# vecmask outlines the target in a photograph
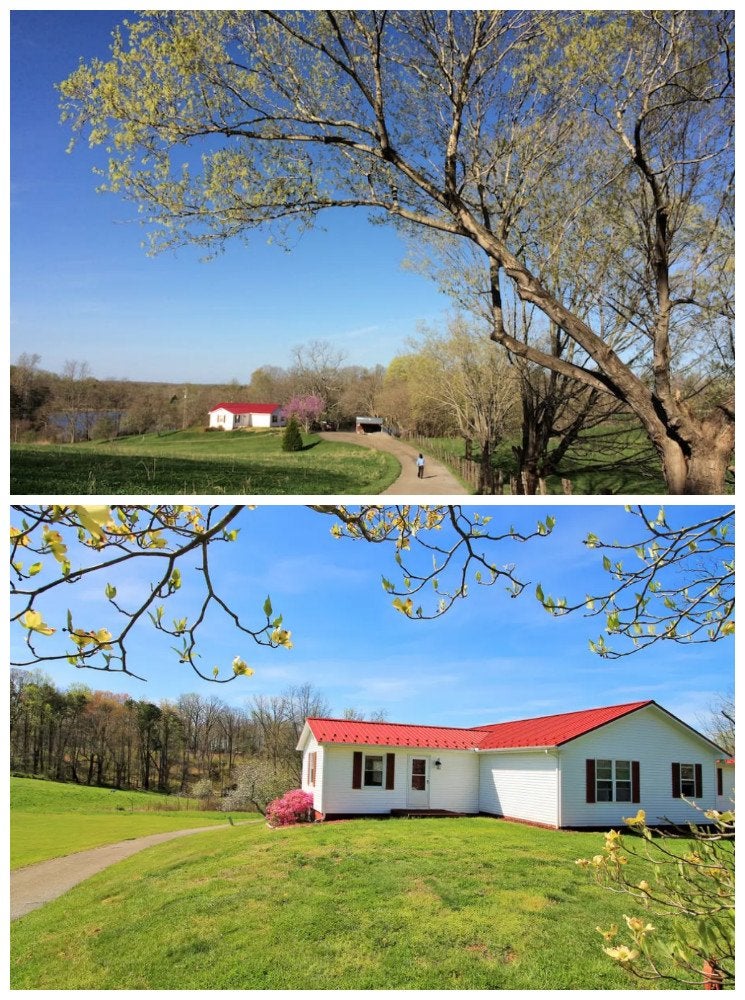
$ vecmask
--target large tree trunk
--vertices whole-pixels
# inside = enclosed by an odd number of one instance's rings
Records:
[[[689,494],[693,495],[720,494],[725,493],[725,482],[734,447],[734,403],[722,404],[714,415],[702,421],[687,421],[685,437],[681,432],[674,438],[650,435],[661,459],[668,492],[674,495]]]

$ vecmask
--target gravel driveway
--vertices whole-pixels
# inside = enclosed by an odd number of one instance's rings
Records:
[[[469,495],[467,490],[444,466],[425,455],[424,478],[418,479],[416,465],[417,449],[385,433],[379,432],[362,435],[354,432],[333,432],[323,432],[319,435],[326,440],[354,444],[391,453],[400,461],[402,469],[401,475],[382,495],[414,496],[437,495]]]
[[[106,868],[148,847],[176,838],[209,831],[227,829],[228,823],[149,835],[95,848],[28,866],[11,872],[10,879],[11,910],[10,919],[14,920],[56,898],[86,879]]]

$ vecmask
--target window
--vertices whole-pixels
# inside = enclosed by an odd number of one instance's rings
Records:
[[[696,788],[695,787],[695,770],[693,764],[685,764],[681,763],[680,768],[680,780],[681,796],[691,798],[695,797]]]
[[[365,755],[364,760],[364,786],[383,787],[383,755]]]
[[[701,763],[672,763],[672,793],[674,798],[703,798],[703,768]]]
[[[599,759],[596,762],[596,801],[601,802],[613,801],[613,763],[611,760]]]
[[[315,751],[308,754],[308,783],[311,787],[315,786],[316,782],[317,758],[317,752]]]
[[[631,802],[632,798],[631,777],[631,761],[615,761],[616,769],[616,801],[623,802]]]
[[[587,759],[586,764],[587,781],[586,786],[586,799],[587,803],[604,802],[640,802],[640,770],[638,761],[603,759]]]

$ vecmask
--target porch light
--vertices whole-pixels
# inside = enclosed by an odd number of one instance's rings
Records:
[[[442,768],[442,762],[439,758],[434,761],[434,765],[438,770]]]

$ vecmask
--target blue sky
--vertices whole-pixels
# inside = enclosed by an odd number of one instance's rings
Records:
[[[254,369],[264,364],[288,365],[292,346],[320,338],[345,351],[348,364],[384,364],[401,351],[420,322],[435,323],[447,314],[451,304],[428,280],[401,268],[406,248],[390,228],[369,225],[366,213],[338,212],[323,216],[321,228],[297,238],[291,252],[268,244],[258,232],[249,245],[235,244],[213,262],[201,263],[196,248],[150,259],[141,246],[145,233],[136,221],[136,208],[111,195],[96,194],[92,167],[106,163],[103,150],[89,151],[84,141],[68,155],[69,129],[60,125],[56,85],[74,70],[80,58],[107,57],[111,30],[126,14],[100,11],[14,11],[11,21],[11,360],[23,352],[40,354],[42,368],[60,372],[66,360],[88,361],[94,376],[196,382],[247,381]]]
[[[496,554],[497,563],[516,562],[519,576],[530,585],[518,600],[509,598],[501,587],[477,588],[437,621],[411,622],[394,610],[380,583],[381,575],[396,579],[392,548],[331,538],[331,520],[302,507],[277,505],[242,513],[239,542],[214,549],[213,575],[223,593],[257,625],[267,593],[293,635],[294,649],[262,649],[218,620],[205,631],[202,663],[207,672],[216,664],[229,670],[233,657],[240,654],[255,670],[254,676],[218,686],[199,680],[189,667],[177,663],[166,637],[157,636],[148,624],[139,630],[132,648],[132,669],[147,676],[147,682],[63,666],[43,667],[61,688],[75,682],[155,701],[195,690],[240,706],[255,694],[277,694],[289,686],[309,682],[322,692],[337,715],[347,706],[366,713],[383,708],[389,720],[464,726],[652,698],[695,727],[719,694],[733,691],[734,641],[685,647],[667,642],[618,661],[605,661],[590,652],[587,639],[598,637],[601,622],[576,615],[554,620],[534,600],[535,584],[540,581],[548,594],[577,598],[608,585],[600,552],[586,549],[581,542],[590,530],[603,539],[637,540],[638,522],[618,506],[555,506],[556,527],[552,536],[525,544],[505,543]],[[67,606],[75,609],[75,626],[97,629],[108,622],[94,611],[106,581],[99,580],[40,603],[48,624],[63,626]],[[493,507],[494,524],[532,530],[550,507]],[[690,523],[711,508],[667,507],[671,523]],[[120,598],[141,593],[143,576],[133,571],[117,582]],[[11,628],[12,659],[24,651],[19,628]],[[189,604],[196,593],[184,569],[183,599]]]

